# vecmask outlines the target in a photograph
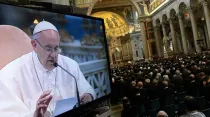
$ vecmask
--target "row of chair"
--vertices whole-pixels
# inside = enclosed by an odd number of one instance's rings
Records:
[[[184,104],[185,103],[181,103],[179,106],[179,111],[176,111],[175,107],[174,105],[170,105],[166,106],[161,110],[165,111],[168,115],[170,117],[179,117],[181,115],[185,114],[184,107],[185,109]],[[156,109],[145,111],[145,109],[142,105],[139,109],[139,112],[137,116],[135,117],[156,117],[159,110]],[[204,113],[206,117],[210,117],[210,108],[206,109],[205,109],[200,112],[203,112]]]
[[[185,113],[185,107],[184,100],[187,93],[184,86],[179,86],[174,93],[174,95],[165,97],[165,99],[160,101],[159,98],[150,100],[149,103],[149,107],[148,105],[146,109],[144,104],[141,104],[135,107],[136,111],[137,113],[138,111],[138,116],[141,117],[148,116],[152,117],[156,117],[157,113],[159,110],[163,110],[168,113],[169,117],[174,117],[182,115]],[[207,117],[210,117],[210,109],[206,109],[206,101],[204,96],[199,96],[201,97],[196,97],[197,102],[199,102],[197,106],[199,111],[203,111]],[[143,100],[139,99],[140,102]]]
[[[184,101],[185,93],[180,93],[180,97],[179,95],[177,96],[178,104],[172,103],[168,105],[164,105],[162,108],[160,104],[159,98],[155,99],[150,101],[149,105],[150,109],[148,110],[146,110],[145,106],[143,104],[138,106],[136,106],[136,112],[138,112],[138,115],[145,115],[153,117],[153,115],[156,115],[159,110],[163,110],[167,112],[169,116],[169,117],[173,117],[183,115],[185,112],[185,106]],[[200,111],[205,110],[206,107],[205,98],[203,95],[202,97],[198,97],[196,98],[199,103],[198,104],[198,110]],[[208,108],[205,113],[207,113],[208,116]],[[172,100],[171,102],[173,102]]]

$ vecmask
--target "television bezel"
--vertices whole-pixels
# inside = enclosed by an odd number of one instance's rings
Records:
[[[110,63],[109,52],[107,40],[106,35],[104,19],[90,16],[85,15],[76,13],[73,13],[65,11],[60,11],[62,10],[57,11],[55,8],[54,10],[51,6],[51,10],[49,7],[41,7],[43,8],[37,7],[31,7],[17,4],[13,4],[9,3],[0,2],[0,4],[5,5],[11,6],[12,7],[16,7],[29,9],[41,11],[44,11],[52,13],[56,13],[65,15],[69,15],[77,17],[86,18],[96,20],[98,20],[102,22],[102,26],[104,30],[103,29],[104,41],[104,45],[106,53],[107,59],[108,72],[110,85],[111,92],[110,93],[106,95],[96,99],[84,105],[82,105],[79,107],[73,109],[60,115],[56,116],[57,117],[69,116],[70,115],[72,117],[76,117],[81,114],[78,113],[83,113],[83,114],[91,110],[92,109],[96,108],[97,106],[98,105],[103,102],[111,98],[112,90],[112,86],[113,88],[111,81],[112,81],[111,76],[111,70]],[[49,4],[56,5],[56,4],[49,3]],[[67,5],[62,5],[65,6]],[[60,4],[59,6],[61,6]]]

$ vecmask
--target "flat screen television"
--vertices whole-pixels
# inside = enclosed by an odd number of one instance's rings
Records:
[[[110,97],[111,90],[110,75],[110,70],[108,52],[107,43],[105,33],[105,28],[103,19],[82,15],[75,14],[69,13],[71,14],[66,14],[59,12],[59,13],[50,9],[46,10],[42,10],[34,8],[23,7],[0,3],[0,25],[11,25],[16,27],[20,29],[24,32],[30,37],[32,36],[33,30],[36,24],[41,21],[45,20],[50,22],[55,25],[59,32],[61,42],[60,46],[62,50],[61,54],[70,58],[74,60],[78,63],[82,73],[88,82],[94,90],[96,94],[96,99],[78,108],[73,108],[72,112],[80,108],[88,108],[92,105],[96,104]],[[66,113],[60,114],[65,115]]]

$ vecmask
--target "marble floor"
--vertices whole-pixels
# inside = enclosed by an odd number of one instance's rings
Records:
[[[123,104],[120,104],[116,105],[112,105],[111,108],[112,113],[111,117],[121,117],[122,105]]]

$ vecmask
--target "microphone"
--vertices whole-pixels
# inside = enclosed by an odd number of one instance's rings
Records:
[[[76,92],[78,104],[78,107],[82,106],[81,105],[80,97],[79,96],[79,92],[76,79],[73,75],[61,66],[57,63],[55,61],[53,64],[54,67],[59,67],[71,76],[72,76],[75,81],[76,85]]]

